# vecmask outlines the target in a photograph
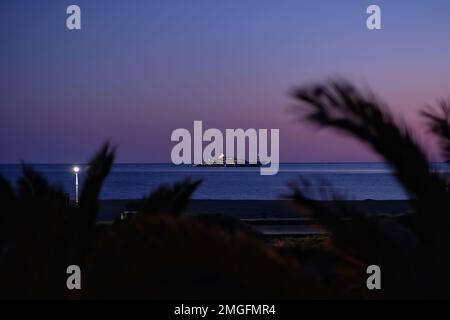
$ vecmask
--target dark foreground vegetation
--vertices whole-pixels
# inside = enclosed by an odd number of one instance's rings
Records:
[[[292,185],[292,200],[301,212],[314,218],[330,235],[325,244],[322,239],[313,239],[281,249],[278,241],[270,244],[239,224],[230,220],[182,215],[191,196],[201,181],[184,181],[172,186],[162,186],[143,200],[137,214],[106,226],[96,224],[99,192],[114,162],[114,150],[106,143],[90,162],[77,207],[68,207],[64,191],[51,185],[27,165],[16,189],[0,176],[0,298],[80,299],[113,298],[183,299],[190,298],[274,298],[278,299],[347,298],[377,299],[382,298],[449,298],[450,279],[447,275],[450,265],[450,196],[446,177],[433,170],[425,153],[415,141],[407,127],[394,119],[386,106],[370,94],[364,94],[345,82],[335,82],[298,89],[292,93],[298,104],[293,110],[302,120],[337,129],[363,141],[391,165],[398,179],[410,196],[414,213],[402,221],[367,214],[343,201],[340,195],[327,195],[336,200],[332,206],[308,198],[308,180]],[[426,108],[422,113],[431,131],[440,138],[444,159],[450,160],[450,105],[442,101],[439,109]],[[366,267],[373,264],[380,265],[382,272],[382,290],[369,291],[366,286]],[[82,269],[82,290],[66,290],[66,267],[75,264]]]

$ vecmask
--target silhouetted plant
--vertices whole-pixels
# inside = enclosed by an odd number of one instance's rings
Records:
[[[115,148],[111,148],[109,143],[106,143],[92,159],[89,163],[89,167],[80,196],[78,209],[85,214],[79,216],[85,221],[82,222],[87,225],[91,225],[96,221],[96,217],[98,210],[98,201],[102,186],[105,179],[109,174],[113,164],[115,156]]]
[[[440,100],[438,103],[439,109],[437,110],[430,106],[429,106],[424,110],[420,113],[427,119],[430,131],[436,134],[440,139],[443,158],[448,162],[450,161],[450,101]]]
[[[124,223],[116,223],[99,242],[90,260],[86,293],[88,298],[190,299],[201,298],[205,299],[224,298],[230,299],[243,298],[301,298],[323,296],[323,292],[317,292],[309,279],[303,279],[303,274],[294,259],[289,260],[282,257],[274,250],[244,233],[230,239],[221,228],[204,224],[194,217],[165,214],[137,214],[134,218]]]
[[[139,212],[146,213],[158,213],[180,215],[185,210],[193,192],[197,189],[201,182],[201,180],[197,180],[192,182],[188,179],[177,183],[172,186],[168,185],[163,185],[159,187],[146,198],[143,201]]]
[[[99,240],[89,260],[88,276],[86,293],[88,298],[148,298],[152,299],[221,298],[304,298],[323,297],[326,293],[316,290],[324,286],[316,285],[301,272],[295,259],[283,257],[242,228],[235,228],[232,238],[228,233],[229,221],[192,216],[181,216],[188,203],[191,195],[200,184],[200,180],[192,181],[188,179],[170,186],[166,185],[161,186],[144,199],[139,212],[130,218],[114,223]]]
[[[181,215],[200,182],[186,180],[171,186],[161,186],[143,200],[141,210],[131,219],[120,220],[109,226],[96,225],[101,187],[113,164],[114,150],[106,143],[90,162],[78,206],[68,207],[64,192],[59,188],[51,186],[42,176],[27,166],[23,166],[23,176],[19,181],[16,192],[5,179],[0,178],[1,221],[0,264],[0,297],[7,298],[205,298],[267,297],[279,298],[332,296],[332,287],[325,292],[317,289],[324,287],[323,280],[316,277],[307,277],[301,272],[295,259],[281,255],[241,228],[235,228],[231,238],[223,223],[214,222],[202,223],[203,218]],[[66,267],[72,264],[80,265],[82,271],[82,293],[66,291]]]
[[[6,298],[63,298],[66,292],[66,267],[71,264],[84,265],[86,256],[92,244],[98,208],[98,197],[103,181],[110,170],[114,156],[114,152],[110,150],[109,145],[105,144],[98,154],[90,161],[85,183],[82,189],[79,206],[74,208],[68,206],[67,196],[61,188],[52,186],[38,173],[29,166],[23,164],[23,174],[18,182],[16,191],[4,178],[0,176],[0,202],[1,210],[0,229],[2,233],[0,237],[0,296]]]
[[[71,241],[72,249],[69,251],[73,254],[71,258],[74,262],[83,263],[91,247],[94,240],[96,228],[96,224],[99,207],[99,198],[102,186],[106,178],[110,172],[115,158],[115,148],[111,148],[109,143],[105,143],[92,159],[89,161],[87,174],[81,191],[78,205],[75,210],[72,210],[71,223]]]
[[[335,201],[333,207],[325,207],[320,203],[307,197],[301,188],[294,188],[293,198],[303,211],[309,212],[326,228],[331,231],[335,246],[342,250],[352,258],[362,262],[361,267],[371,264],[379,264],[383,271],[385,296],[397,297],[418,296],[448,296],[448,286],[450,282],[445,274],[450,266],[450,235],[448,231],[450,224],[450,198],[447,190],[445,177],[431,169],[426,154],[413,138],[408,128],[394,119],[387,106],[382,103],[371,93],[365,94],[346,82],[339,81],[321,85],[315,85],[295,90],[292,96],[302,103],[294,108],[302,120],[306,120],[321,127],[331,127],[353,136],[365,143],[386,160],[394,170],[397,178],[409,195],[415,211],[411,228],[407,228],[390,219],[368,216],[342,201]],[[438,133],[443,140],[443,147],[445,154],[448,144],[447,135],[450,131],[448,120],[448,105],[442,104],[443,115],[427,112],[422,113],[430,120],[433,132]]]
[[[1,178],[1,227],[2,233],[0,247],[0,296],[6,298],[16,297],[29,298],[47,298],[62,297],[64,290],[64,282],[66,245],[65,226],[66,197],[61,189],[50,186],[43,177],[24,164],[22,177],[18,182],[17,192],[12,188],[7,181]]]

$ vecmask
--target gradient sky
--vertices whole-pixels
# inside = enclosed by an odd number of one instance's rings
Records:
[[[368,86],[392,106],[396,113],[414,122],[420,139],[425,145],[432,143],[417,124],[416,110],[438,98],[450,96],[450,1],[403,1],[215,0],[162,0],[122,1],[104,0],[41,1],[1,0],[0,9],[0,163],[15,163],[21,160],[33,163],[79,162],[87,160],[96,148],[108,138],[118,145],[118,162],[170,162],[170,134],[174,129],[182,127],[191,129],[194,120],[203,120],[204,127],[231,128],[280,128],[280,158],[281,162],[302,161],[372,161],[378,158],[358,143],[329,131],[317,132],[308,125],[295,123],[286,110],[292,102],[286,93],[294,87],[336,76],[349,78],[364,86]],[[373,3],[382,6],[382,31],[368,31],[365,24],[367,6]],[[67,31],[65,8],[70,4],[78,4],[82,11],[82,31]]]

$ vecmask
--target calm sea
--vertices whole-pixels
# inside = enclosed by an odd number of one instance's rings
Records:
[[[106,181],[101,194],[101,199],[133,199],[142,198],[161,184],[173,183],[187,177],[203,179],[203,182],[192,198],[200,199],[278,199],[289,192],[287,185],[292,182],[298,182],[300,177],[307,179],[311,182],[310,195],[315,198],[327,198],[330,192],[334,191],[348,199],[358,200],[369,199],[383,200],[394,199],[406,199],[406,194],[393,176],[389,167],[382,163],[302,163],[300,164],[281,164],[279,174],[272,176],[261,176],[258,168],[196,168],[185,166],[176,166],[169,164],[116,164]],[[46,165],[40,164],[32,166],[52,183],[63,187],[73,198],[75,193],[75,177],[71,170],[71,165],[63,164]],[[14,183],[21,175],[21,165],[0,165],[0,174]],[[81,165],[80,184],[82,185],[87,167]],[[450,172],[450,168],[443,164],[438,164],[439,171]]]

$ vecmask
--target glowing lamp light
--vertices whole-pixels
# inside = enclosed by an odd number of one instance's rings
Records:
[[[80,171],[80,167],[76,166],[75,165],[72,169],[72,170],[75,174],[75,202],[77,206],[78,204],[78,184],[79,186],[78,178],[78,174]]]

